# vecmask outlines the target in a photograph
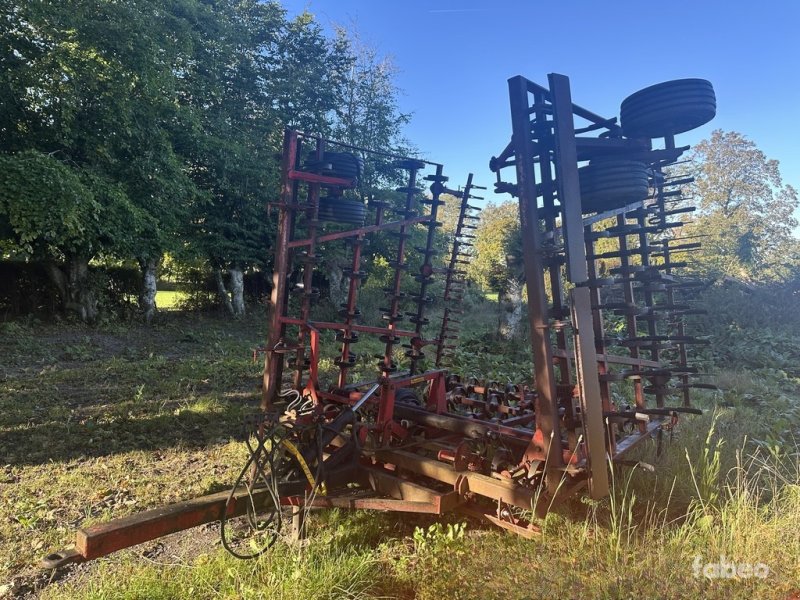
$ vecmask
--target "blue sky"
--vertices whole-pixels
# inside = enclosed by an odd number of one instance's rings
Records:
[[[570,76],[574,101],[604,116],[618,116],[620,101],[640,88],[666,80],[688,77],[708,78],[715,85],[718,107],[716,119],[702,128],[677,136],[679,145],[692,144],[708,136],[713,129],[736,130],[750,137],[768,156],[779,160],[784,181],[800,189],[800,149],[794,129],[800,115],[800,0],[750,2],[706,0],[664,2],[565,0],[394,0],[282,0],[290,16],[309,9],[326,28],[338,25],[356,29],[364,41],[391,57],[400,72],[396,80],[403,93],[400,99],[401,109],[414,115],[405,133],[427,158],[444,163],[452,184],[462,183],[469,171],[476,173],[476,182],[491,187],[493,181],[487,160],[509,141],[510,129],[506,80],[518,73],[544,85],[550,71]]]

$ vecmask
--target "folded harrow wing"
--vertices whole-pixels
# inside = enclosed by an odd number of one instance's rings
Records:
[[[687,362],[691,346],[704,342],[687,334],[685,321],[702,312],[690,304],[699,283],[678,276],[682,258],[700,245],[679,236],[683,216],[691,212],[679,188],[692,180],[669,169],[688,147],[676,147],[675,135],[706,123],[715,115],[715,95],[708,81],[693,79],[666,82],[635,93],[621,104],[621,119],[601,117],[573,103],[567,77],[551,73],[545,87],[518,76],[508,80],[512,129],[511,142],[490,162],[498,191],[518,199],[533,364],[529,382],[482,381],[480,374],[448,372],[460,322],[471,317],[460,310],[479,210],[471,174],[459,189],[450,189],[441,164],[352,147],[295,131],[284,133],[281,197],[270,205],[278,218],[261,413],[250,426],[247,461],[231,491],[198,498],[79,530],[75,548],[46,557],[46,566],[86,560],[203,523],[221,521],[224,545],[237,556],[253,556],[268,549],[289,522],[300,532],[305,508],[330,507],[439,514],[457,509],[523,535],[532,535],[534,517],[585,487],[594,499],[608,495],[610,463],[626,463],[626,455],[641,442],[656,437],[682,413],[700,413],[689,404],[692,387],[710,387]],[[358,300],[368,273],[369,242],[380,240],[389,270],[381,309],[362,313]],[[404,182],[394,193],[362,199],[358,182],[376,160],[402,174]],[[342,300],[333,310],[319,306],[320,287],[339,267],[343,278]],[[458,204],[448,252],[439,243],[445,197]],[[613,401],[614,385],[632,386],[634,402],[629,406]],[[356,351],[367,336],[384,350],[372,357]],[[620,334],[610,335],[603,312],[615,316]],[[365,361],[373,376],[357,382],[354,373],[364,373]],[[237,534],[249,542],[237,545]]]

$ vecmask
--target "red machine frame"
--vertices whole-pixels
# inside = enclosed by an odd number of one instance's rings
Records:
[[[528,510],[541,514],[587,485],[593,498],[609,494],[609,463],[623,463],[631,449],[659,434],[666,421],[683,412],[700,412],[689,406],[689,388],[713,386],[689,381],[698,372],[687,364],[689,344],[704,342],[685,335],[684,317],[701,312],[678,301],[697,284],[677,277],[671,253],[697,248],[668,233],[680,225],[667,218],[694,209],[670,203],[680,199],[679,186],[691,180],[666,176],[664,170],[688,148],[676,148],[673,135],[664,136],[664,149],[653,149],[650,139],[626,138],[614,119],[604,118],[573,103],[567,77],[551,73],[546,88],[519,76],[509,79],[512,141],[489,165],[497,175],[496,190],[518,197],[533,365],[533,386],[462,380],[442,368],[453,346],[464,273],[458,266],[466,260],[477,208],[468,204],[476,187],[470,176],[462,190],[450,190],[441,164],[355,148],[291,130],[284,137],[281,196],[272,206],[279,212],[261,409],[273,412],[287,386],[313,400],[315,420],[338,423],[327,407],[354,414],[324,445],[330,454],[349,439],[359,448],[356,460],[330,472],[330,482],[359,484],[361,494],[285,495],[280,504],[297,508],[312,506],[442,513],[456,508],[528,537],[537,530]],[[265,506],[267,495],[253,489],[204,497],[80,530],[75,549],[48,556],[46,566],[87,560],[188,527],[245,513],[249,506]],[[331,148],[390,159],[407,174],[403,203],[395,204],[371,199],[372,223],[330,232],[319,218],[322,189],[353,189],[355,182],[303,164],[308,153],[321,166]],[[578,165],[581,160],[631,155],[651,166],[654,192],[649,199],[589,216],[583,215]],[[390,231],[398,238],[382,326],[359,323],[358,300],[364,245],[370,236]],[[336,322],[314,318],[314,280],[322,245],[348,241],[352,247],[347,299]],[[449,260],[437,264],[434,258],[438,212],[446,192],[459,198],[459,216]],[[360,335],[379,336],[385,345],[374,380],[350,382],[356,358],[350,349]],[[325,332],[333,331],[340,344],[337,382],[325,390],[320,382],[321,349]],[[409,264],[408,240],[414,227],[424,229],[426,244],[415,249],[420,257],[415,292],[408,296],[403,283]],[[624,317],[627,338],[617,341],[629,354],[610,353],[602,314],[605,309]],[[427,316],[433,280],[444,275],[444,314],[436,325]],[[612,402],[611,385],[622,380],[632,380],[636,405],[627,409]],[[611,257],[621,260],[614,278],[600,276],[597,261]],[[429,196],[417,187],[421,170],[433,167]],[[595,246],[599,238],[616,239],[614,251],[602,253]],[[423,387],[424,405],[415,404],[404,390]],[[515,183],[500,181],[505,167],[514,167]],[[679,392],[682,406],[665,407],[665,400]],[[426,368],[425,349],[436,349],[432,368]],[[593,224],[615,218],[615,225],[600,231]],[[396,361],[399,344],[407,342],[402,366]],[[646,394],[654,394],[655,406],[647,406]],[[622,424],[632,424],[632,430],[621,436]],[[615,303],[607,287],[623,298]],[[290,356],[293,374],[284,373]],[[415,327],[400,328],[405,318]],[[576,128],[576,118],[589,124]]]

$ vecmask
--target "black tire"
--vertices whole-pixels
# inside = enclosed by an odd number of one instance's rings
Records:
[[[617,208],[646,199],[649,193],[649,168],[644,162],[620,159],[603,160],[593,161],[588,165],[579,169],[582,209],[582,213],[600,212]]]
[[[319,208],[319,219],[325,221],[354,224],[361,226],[363,225],[366,217],[366,206],[363,202],[356,200],[321,198]]]
[[[681,79],[661,83],[643,89],[627,97],[621,104],[621,126],[626,137],[658,138],[681,133],[697,128],[712,120],[716,113],[716,98],[712,83],[703,79]]]
[[[322,169],[323,174],[346,179],[350,179],[355,181],[360,180],[363,175],[364,163],[361,157],[351,153],[343,152],[325,152],[322,161],[317,161],[316,154],[312,152],[308,156],[306,164],[312,167],[321,163],[325,165],[330,165],[330,169],[326,168]]]
[[[400,388],[395,390],[395,402],[397,403],[418,406],[423,406],[417,394],[413,389],[409,388]]]
[[[354,175],[357,180],[363,176],[364,164],[363,160],[360,156],[350,153],[325,152],[325,158],[331,162],[334,172],[341,173],[350,173]]]

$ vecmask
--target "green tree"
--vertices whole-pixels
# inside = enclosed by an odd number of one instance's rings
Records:
[[[328,60],[332,62],[330,68],[336,75],[335,96],[331,98],[333,111],[326,116],[328,122],[320,131],[325,132],[333,139],[349,145],[397,155],[412,155],[413,151],[402,135],[402,129],[411,116],[400,112],[398,100],[400,92],[395,81],[397,70],[388,58],[379,56],[376,50],[362,43],[358,36],[340,28],[329,44]],[[396,208],[405,205],[406,194],[397,194],[393,189],[406,184],[407,172],[394,166],[394,159],[377,154],[362,152],[365,168],[357,190],[346,192],[346,197],[365,201],[378,199]],[[329,281],[328,291],[332,302],[337,305],[345,299],[347,281],[341,270],[350,264],[350,256],[339,247],[325,253],[323,268]],[[395,256],[397,243],[394,237],[385,234],[376,236],[371,245],[368,260],[384,261]],[[414,227],[410,233],[414,236],[408,246],[412,254],[414,246],[424,245],[424,231]]]
[[[122,259],[135,258],[147,263],[175,239],[175,228],[193,188],[173,150],[169,128],[175,119],[175,104],[171,95],[180,39],[175,35],[172,21],[160,3],[128,0],[112,3],[90,0],[65,3],[36,0],[11,8],[0,32],[0,46],[6,50],[0,61],[0,97],[9,98],[14,109],[5,113],[0,123],[3,135],[0,151],[6,154],[9,164],[28,165],[61,181],[72,181],[71,172],[81,184],[86,201],[94,200],[92,217],[101,227],[88,223],[61,240],[35,228],[24,231],[11,224],[12,216],[27,210],[22,204],[36,205],[35,212],[69,213],[70,195],[32,194],[36,182],[18,168],[9,172],[8,186],[15,193],[4,197],[5,230],[17,232],[5,242],[21,255],[45,261],[66,309],[90,321],[96,316],[95,301],[88,276],[88,262],[102,253]],[[27,239],[35,233],[46,237]],[[76,297],[84,304],[76,309]],[[75,240],[76,232],[85,237]]]
[[[688,235],[704,235],[702,250],[698,256],[701,269],[712,276],[730,276],[744,280],[761,281],[785,279],[796,271],[800,257],[800,245],[791,232],[798,224],[792,213],[798,208],[798,199],[796,190],[782,181],[777,160],[767,158],[755,143],[740,133],[715,130],[709,138],[696,145],[691,156],[696,180],[691,189],[698,208],[698,217],[694,223],[686,228]]]
[[[0,154],[0,249],[4,255],[21,255],[40,260],[58,291],[66,311],[77,315],[87,322],[97,317],[97,301],[89,281],[88,259],[111,243],[121,222],[128,224],[139,220],[140,215],[117,186],[95,179],[89,174],[73,169],[57,159],[33,150],[28,150],[13,154]]]
[[[341,96],[337,102],[333,131],[333,138],[351,145],[397,155],[410,156],[416,152],[402,135],[403,128],[410,120],[410,115],[400,111],[398,99],[400,91],[396,84],[397,69],[389,57],[381,57],[375,49],[365,44],[354,33],[349,36],[342,28],[337,33],[337,45],[347,48],[350,58],[341,87]],[[365,170],[360,187],[361,193],[369,199],[387,189],[403,184],[406,172],[395,168],[393,159],[379,155],[364,156]]]
[[[519,230],[519,210],[516,201],[508,201],[498,205],[489,202],[482,212],[473,247],[474,256],[468,268],[468,275],[484,290],[503,294],[510,280],[519,280],[521,273],[521,240]]]
[[[277,121],[283,126],[327,136],[332,133],[333,115],[342,98],[345,78],[352,61],[347,40],[340,35],[328,40],[311,13],[305,12],[290,21],[285,22],[274,42],[268,49],[267,59],[263,64],[263,73],[265,93],[269,99]]]
[[[324,135],[343,135],[350,142],[390,151],[400,148],[400,128],[408,118],[398,112],[391,64],[357,47],[341,32],[330,39],[308,12],[290,21],[279,3],[254,0],[76,0],[70,3],[34,0],[8,7],[0,24],[0,94],[5,110],[0,113],[0,154],[7,167],[0,219],[3,252],[45,262],[67,310],[73,310],[79,297],[86,303],[77,313],[89,320],[97,314],[87,271],[90,260],[138,262],[143,272],[141,304],[148,319],[154,313],[157,270],[164,253],[204,260],[216,275],[221,296],[235,315],[244,311],[242,283],[245,270],[264,268],[273,231],[265,210],[267,200],[276,197],[278,178],[276,154],[280,149],[283,128],[289,126]],[[393,184],[391,169],[368,171],[369,189]],[[58,186],[41,194],[39,181],[59,181]],[[49,221],[60,214],[66,220],[54,228]],[[80,214],[80,227],[73,227],[73,214]],[[42,218],[25,219],[28,210]]]
[[[277,196],[279,176],[275,154],[280,152],[284,127],[292,127],[323,134],[330,134],[336,107],[341,101],[345,73],[351,59],[346,39],[328,39],[310,14],[305,13],[288,22],[280,5],[249,0],[241,2],[201,3],[195,21],[192,63],[186,72],[184,101],[191,108],[194,121],[187,131],[186,154],[191,165],[192,178],[205,195],[205,201],[196,206],[188,235],[190,252],[206,261],[212,270],[221,302],[234,317],[244,313],[243,272],[265,268],[274,225],[267,218],[266,203]]]
[[[187,244],[180,254],[206,261],[214,274],[220,299],[231,315],[239,317],[244,313],[243,274],[246,269],[264,265],[271,230],[266,213],[267,192],[277,181],[277,164],[273,156],[281,127],[268,92],[264,73],[271,65],[270,51],[285,31],[284,11],[275,3],[261,3],[253,0],[240,2],[199,2],[191,18],[192,25],[190,58],[181,74],[180,100],[190,112],[178,146],[190,166],[191,178],[203,195],[202,201],[195,204],[184,234]],[[226,288],[225,274],[230,281],[231,291]]]
[[[508,201],[498,205],[489,203],[481,213],[481,217],[474,242],[474,256],[467,268],[468,276],[479,284],[484,291],[496,292],[505,310],[503,318],[499,324],[499,333],[508,339],[516,336],[522,323],[525,288],[522,257],[522,240],[520,231],[519,210],[517,201]]]

